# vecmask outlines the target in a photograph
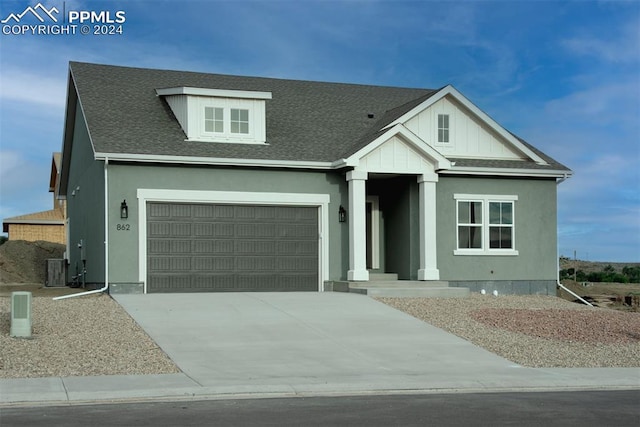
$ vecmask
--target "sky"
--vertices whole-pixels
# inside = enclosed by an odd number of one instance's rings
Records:
[[[55,7],[67,18],[70,11],[109,12],[112,21],[123,11],[122,34],[105,35],[81,34],[79,22],[76,34],[12,34],[11,26],[0,34],[0,219],[52,209],[52,196],[48,191],[52,152],[61,150],[69,61],[254,76],[421,88],[440,88],[450,83],[494,120],[573,170],[573,177],[558,185],[558,235],[559,255],[597,261],[640,262],[640,1],[421,1],[383,0],[373,1],[265,0],[255,1],[141,0],[118,1],[42,0],[47,11]],[[1,1],[0,20],[21,12],[38,1]],[[25,15],[20,23],[40,24],[33,16]]]

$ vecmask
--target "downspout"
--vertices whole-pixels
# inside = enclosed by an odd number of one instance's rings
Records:
[[[94,294],[104,292],[108,290],[109,286],[109,230],[108,207],[108,157],[105,157],[104,168],[104,210],[105,232],[105,239],[104,243],[105,247],[105,284],[102,288],[95,290],[73,294],[56,297],[52,300],[59,300]]]
[[[557,254],[557,272],[556,285],[570,294],[579,300],[586,305],[593,307],[593,305],[560,283],[559,275],[560,273],[560,266],[559,262],[558,253]]]
[[[593,305],[560,283],[560,273],[559,250],[559,245],[557,245],[556,259],[557,261],[557,270],[556,285],[573,296],[586,305],[591,307],[595,307]],[[557,181],[557,185],[558,185],[568,179],[568,174],[565,173],[563,178]]]

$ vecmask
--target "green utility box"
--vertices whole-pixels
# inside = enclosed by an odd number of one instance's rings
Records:
[[[11,314],[10,337],[16,337],[27,338],[31,337],[32,329],[31,319],[32,315],[31,310],[32,293],[24,291],[17,291],[11,293]]]

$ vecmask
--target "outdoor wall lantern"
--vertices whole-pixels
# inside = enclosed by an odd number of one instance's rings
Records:
[[[126,201],[127,200],[123,200],[120,207],[120,218],[123,219],[127,219],[128,217],[128,207]]]
[[[346,213],[347,213],[345,209],[342,205],[340,205],[339,210],[339,222],[344,223],[342,222],[346,222]]]

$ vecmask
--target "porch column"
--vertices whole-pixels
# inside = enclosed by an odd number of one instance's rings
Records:
[[[420,248],[419,261],[418,280],[439,280],[439,271],[437,268],[437,255],[436,251],[437,247],[436,236],[436,184],[439,176],[435,173],[419,175],[418,179],[419,189],[419,234]]]
[[[348,226],[349,228],[349,260],[348,281],[369,281],[369,274],[366,268],[366,181],[368,176],[367,172],[357,171],[354,170],[347,173],[346,178],[348,182],[349,196]]]

